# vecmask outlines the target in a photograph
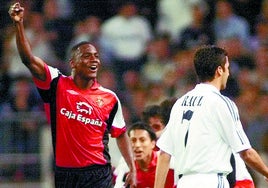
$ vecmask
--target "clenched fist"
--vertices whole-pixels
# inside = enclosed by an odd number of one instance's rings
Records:
[[[9,10],[8,12],[10,16],[13,20],[14,22],[18,22],[22,21],[24,13],[24,8],[20,6],[20,3],[18,2],[10,6]]]

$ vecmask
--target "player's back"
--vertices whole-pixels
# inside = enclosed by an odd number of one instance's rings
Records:
[[[227,107],[221,97],[219,92],[213,86],[200,84],[196,88],[189,92],[180,99],[177,104],[178,113],[181,118],[177,134],[179,134],[178,138],[183,139],[179,143],[184,144],[180,146],[180,148],[183,155],[181,166],[183,173],[190,173],[197,172],[210,173],[227,172],[231,170],[231,168],[228,164],[230,159],[231,152],[230,148],[223,138],[224,138],[221,128],[224,122],[222,122],[220,113],[222,112],[221,106]]]
[[[227,173],[231,171],[231,165],[229,164],[231,153],[230,147],[226,142],[225,137],[225,133],[222,129],[225,123],[224,110],[228,110],[228,106],[226,105],[224,100],[226,100],[215,87],[207,84],[198,84],[195,88],[183,96],[177,101],[172,109],[170,121],[167,126],[167,129],[160,138],[161,139],[166,140],[162,142],[167,142],[166,145],[170,145],[171,147],[167,147],[167,151],[171,149],[170,153],[177,156],[179,173],[184,174],[190,174],[198,172],[201,173],[214,173],[223,172]],[[173,140],[170,143],[167,139]],[[176,142],[176,145],[172,144]]]

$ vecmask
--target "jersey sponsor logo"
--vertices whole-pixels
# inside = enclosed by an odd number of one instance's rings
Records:
[[[77,112],[81,112],[87,114],[91,114],[93,109],[94,108],[87,103],[85,102],[77,102]]]
[[[65,108],[61,108],[60,113],[60,114],[65,116],[69,119],[77,120],[78,121],[86,125],[90,124],[93,125],[98,126],[102,126],[102,121],[98,119],[95,119],[87,117],[85,116],[92,114],[93,108],[92,106],[85,102],[77,102],[76,105],[77,103],[76,109],[77,107],[77,113],[72,111]]]

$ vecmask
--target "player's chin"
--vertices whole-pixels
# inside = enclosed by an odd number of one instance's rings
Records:
[[[135,160],[142,160],[143,158],[144,157],[140,154],[135,154],[137,153],[134,154]]]
[[[89,78],[93,79],[97,77],[97,72],[93,73],[89,73],[88,76]]]

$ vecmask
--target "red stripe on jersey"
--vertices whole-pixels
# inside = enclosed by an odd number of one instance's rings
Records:
[[[122,128],[112,127],[111,132],[112,137],[117,137],[121,135],[122,133],[126,132],[126,127]]]

